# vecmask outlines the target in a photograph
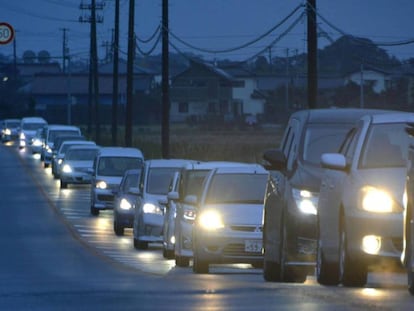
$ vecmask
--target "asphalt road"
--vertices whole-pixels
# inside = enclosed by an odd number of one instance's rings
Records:
[[[323,287],[316,283],[313,275],[303,284],[267,283],[263,280],[261,270],[245,265],[214,266],[208,275],[195,275],[190,268],[176,268],[173,260],[164,260],[160,245],[151,245],[147,251],[134,250],[131,231],[127,229],[124,237],[116,237],[112,230],[112,211],[104,211],[97,217],[89,215],[89,186],[69,186],[69,189],[60,190],[58,181],[54,180],[49,169],[44,169],[38,159],[26,151],[20,151],[13,145],[0,145],[0,243],[1,247],[0,264],[0,310],[412,310],[414,299],[407,291],[405,274],[383,273],[370,274],[368,286],[363,288]]]

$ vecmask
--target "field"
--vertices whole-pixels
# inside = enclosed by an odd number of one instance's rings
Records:
[[[171,158],[184,158],[195,159],[203,161],[219,160],[226,161],[236,161],[254,163],[262,163],[262,152],[267,149],[278,147],[284,129],[279,126],[268,126],[257,129],[249,128],[244,129],[210,130],[204,130],[196,127],[180,126],[170,126],[170,144],[169,153]],[[161,141],[161,128],[153,127],[142,127],[134,128],[133,135],[133,147],[137,147],[143,151],[145,158],[160,158],[162,154]],[[110,145],[110,128],[104,128],[102,131],[102,145]],[[124,145],[124,135],[122,131],[118,137],[118,145]]]

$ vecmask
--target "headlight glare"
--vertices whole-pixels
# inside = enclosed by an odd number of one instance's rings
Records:
[[[390,213],[394,211],[394,203],[392,198],[386,191],[369,186],[362,188],[362,200],[361,204],[363,210],[370,212],[379,213]]]
[[[107,183],[104,181],[98,181],[96,184],[96,188],[101,189],[106,189],[107,187]]]
[[[128,210],[132,208],[132,205],[127,199],[123,198],[122,199],[120,202],[120,208],[123,210]]]
[[[66,164],[62,167],[62,172],[67,173],[71,173],[72,171],[72,169],[70,165]]]
[[[220,229],[224,227],[220,214],[216,211],[212,210],[208,210],[200,214],[199,217],[198,222],[200,226],[204,229],[209,230],[215,230]]]
[[[318,198],[318,194],[317,193],[313,193],[307,190],[303,190],[292,188],[292,194],[298,208],[303,214],[316,215],[317,215]]]
[[[143,206],[143,211],[144,213],[153,214],[158,214],[163,215],[163,213],[162,209],[158,206],[152,203],[145,203]]]

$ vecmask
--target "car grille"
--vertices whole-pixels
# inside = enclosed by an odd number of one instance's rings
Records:
[[[223,254],[224,256],[235,257],[240,256],[257,257],[261,257],[262,255],[262,253],[261,252],[255,253],[251,252],[247,252],[246,253],[244,244],[228,244],[223,250]]]
[[[262,232],[262,226],[258,226],[238,225],[232,225],[230,226],[231,230],[235,231],[250,232]]]
[[[113,195],[105,194],[99,194],[97,197],[99,201],[112,201],[114,200],[114,196]]]
[[[76,167],[73,169],[77,172],[86,173],[88,172],[88,168],[86,167]]]

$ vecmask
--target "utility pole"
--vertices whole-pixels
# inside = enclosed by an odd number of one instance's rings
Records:
[[[125,144],[128,148],[132,146],[132,127],[133,97],[133,71],[135,44],[134,26],[135,8],[135,0],[129,0],[129,10],[128,33],[128,48],[127,71],[127,101],[126,105],[125,128]]]
[[[312,109],[317,108],[317,96],[318,84],[317,77],[318,79],[317,70],[317,32],[316,9],[316,0],[307,0],[307,40],[308,62],[308,83],[308,108]]]
[[[68,49],[67,46],[67,39],[66,32],[69,30],[66,28],[63,28],[59,29],[63,32],[63,36],[62,53],[62,70],[64,74],[66,71],[66,62]]]
[[[289,48],[287,48],[286,51],[286,87],[285,91],[286,103],[286,112],[289,112]]]
[[[169,86],[169,36],[168,31],[169,27],[168,14],[168,0],[163,0],[162,3],[162,133],[161,137],[162,151],[162,157],[167,159],[169,156],[169,121],[170,109]]]
[[[120,2],[119,0],[115,0],[115,26],[114,30],[113,51],[113,85],[112,108],[112,143],[115,147],[117,144],[117,121],[118,92],[118,72],[119,50],[119,18]]]
[[[92,122],[92,106],[94,106],[95,126],[95,139],[96,143],[100,144],[100,129],[99,106],[99,90],[98,63],[97,47],[96,28],[96,23],[103,23],[103,16],[96,16],[96,9],[102,10],[104,7],[104,2],[96,3],[96,0],[91,0],[91,4],[89,6],[82,1],[80,5],[80,9],[85,10],[91,10],[91,16],[81,16],[79,19],[80,22],[88,22],[91,24],[90,33],[91,31],[90,50],[90,61],[89,88],[89,121]],[[88,124],[88,131],[91,131],[91,124]]]

